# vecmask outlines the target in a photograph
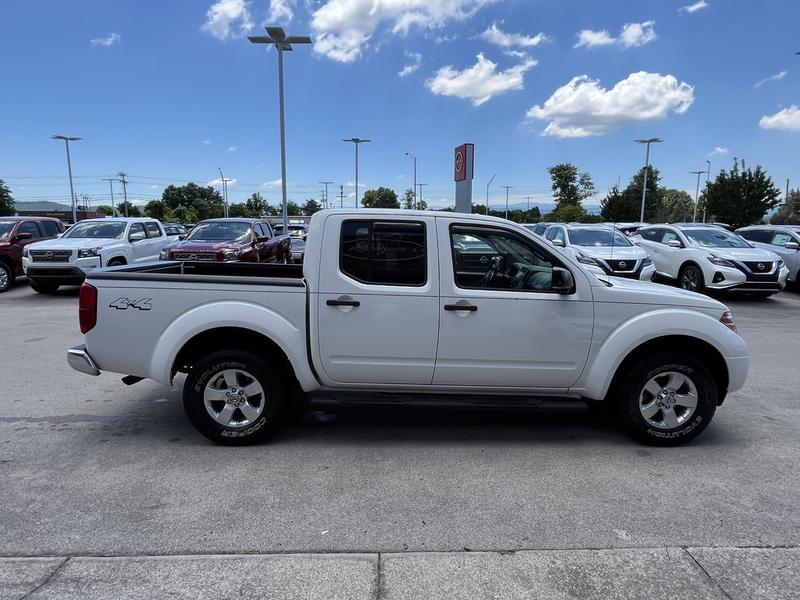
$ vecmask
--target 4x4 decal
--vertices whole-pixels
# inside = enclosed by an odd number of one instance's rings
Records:
[[[127,310],[130,308],[139,309],[137,310],[147,311],[151,310],[151,298],[143,298],[138,300],[134,300],[124,297],[120,297],[109,304],[109,308],[114,308],[118,310]]]

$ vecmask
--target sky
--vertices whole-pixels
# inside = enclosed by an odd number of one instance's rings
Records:
[[[285,54],[287,173],[290,200],[320,199],[323,181],[330,181],[329,198],[337,200],[343,184],[345,205],[353,206],[354,148],[342,138],[369,138],[360,153],[360,191],[384,185],[401,193],[412,184],[413,164],[406,151],[417,157],[417,182],[426,184],[422,197],[435,208],[454,204],[453,148],[464,142],[475,143],[474,202],[484,204],[488,180],[496,174],[489,195],[495,209],[505,203],[504,185],[511,185],[511,204],[548,203],[551,197],[548,166],[567,161],[592,174],[600,198],[620,179],[624,185],[644,161],[644,148],[633,140],[659,136],[665,141],[653,147],[651,158],[668,186],[695,192],[696,170],[729,168],[735,157],[764,167],[782,190],[788,177],[800,187],[800,74],[799,3],[795,0],[301,0],[136,0],[4,0],[0,52],[0,172],[17,200],[69,200],[65,144],[49,139],[52,133],[83,137],[70,146],[76,193],[90,195],[92,204],[109,203],[108,177],[127,171],[129,197],[140,203],[160,196],[164,185],[194,182],[219,186],[219,166],[229,179],[229,201],[238,203],[257,190],[274,206],[280,202],[280,165],[276,51],[250,43],[245,36],[263,34],[265,25],[281,24],[290,35],[311,35],[314,43]]]

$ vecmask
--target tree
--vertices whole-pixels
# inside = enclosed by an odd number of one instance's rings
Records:
[[[378,189],[372,190],[367,190],[364,194],[361,201],[364,208],[383,208],[400,209],[400,204],[396,192],[388,188],[380,187]]]
[[[117,204],[117,210],[118,214],[122,216],[137,217],[141,216],[141,212],[139,208],[131,203],[130,201],[122,201]]]
[[[691,221],[694,214],[694,202],[690,194],[685,191],[669,188],[659,190],[659,196],[654,218],[654,222],[662,223],[683,222]]]
[[[711,220],[727,223],[736,228],[760,222],[768,212],[780,204],[780,191],[774,184],[772,180],[759,165],[754,169],[740,169],[738,160],[734,159],[733,168],[729,171],[722,170],[713,182],[709,183],[701,198],[702,204]],[[698,215],[703,210],[698,205]]]
[[[16,215],[15,202],[10,189],[1,178],[0,181],[0,216]]]
[[[107,216],[113,216],[113,210],[111,206],[107,205],[100,205],[96,208],[96,212],[102,215]]]
[[[563,163],[552,166],[547,170],[551,178],[553,194],[558,208],[565,206],[579,206],[582,201],[594,195],[596,191],[590,175],[586,172],[579,174],[576,166],[569,163]]]
[[[180,205],[168,211],[167,216],[168,220],[171,221],[185,224],[186,223],[195,223],[199,220],[197,211],[192,207]]]
[[[407,188],[404,193],[402,203],[402,208],[410,210],[414,208],[414,192],[411,188]]]
[[[800,189],[794,189],[789,191],[789,195],[779,209],[771,216],[770,223],[774,225],[795,225],[800,224]]]
[[[266,200],[262,197],[260,193],[256,192],[249,197],[245,203],[249,214],[254,217],[262,217],[274,214],[278,212],[268,204]]]
[[[154,219],[163,220],[167,210],[166,204],[160,200],[151,200],[145,205],[144,210],[144,214],[149,217]]]
[[[229,217],[255,217],[260,215],[255,215],[251,212],[246,203],[233,203],[229,205]]]
[[[578,204],[564,204],[556,206],[554,210],[544,216],[544,221],[563,222],[567,223],[572,222],[586,222],[590,220],[590,216],[584,207]]]
[[[179,206],[192,207],[195,211],[199,220],[222,217],[224,213],[224,202],[219,191],[209,186],[203,187],[191,182],[183,186],[169,185],[162,193],[162,199],[168,209],[173,210]]]
[[[287,203],[287,215],[292,216],[301,216],[302,214],[301,208],[298,204],[293,201],[289,200]]]
[[[641,202],[645,169],[641,168],[631,179],[624,191],[620,192],[617,186],[612,187],[608,194],[601,202],[601,215],[604,220],[610,222],[639,222],[641,214]],[[656,222],[656,214],[661,204],[660,177],[659,171],[649,164],[648,168],[647,195],[645,207],[645,222]]]
[[[303,205],[301,211],[306,216],[311,216],[322,209],[320,203],[313,199],[308,199]]]

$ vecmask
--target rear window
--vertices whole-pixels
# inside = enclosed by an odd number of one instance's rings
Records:
[[[415,286],[424,285],[427,279],[426,266],[426,247],[425,224],[416,222],[388,222],[357,220],[343,222],[340,246],[340,268],[341,272],[361,282],[380,285],[398,285]]]

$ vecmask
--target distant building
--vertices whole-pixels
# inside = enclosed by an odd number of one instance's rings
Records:
[[[15,206],[18,216],[44,216],[56,218],[66,223],[72,223],[72,211],[70,206],[56,202],[48,201],[42,201],[38,202],[16,202]],[[93,210],[84,210],[82,206],[77,211],[77,217],[78,221],[87,219],[103,217],[103,215]]]

